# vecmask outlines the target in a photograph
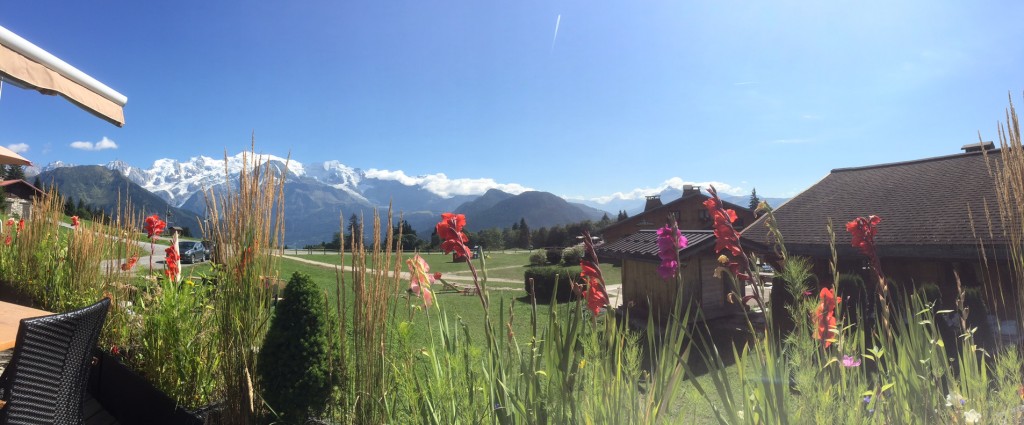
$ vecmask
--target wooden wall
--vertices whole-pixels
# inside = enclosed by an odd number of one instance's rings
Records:
[[[630,259],[623,259],[622,270],[622,288],[623,304],[628,306],[631,302],[637,305],[650,307],[656,317],[664,317],[673,307],[676,300],[677,288],[675,280],[663,280],[657,272],[658,262],[646,260]],[[726,282],[713,276],[717,263],[712,255],[698,255],[685,259],[682,271],[683,288],[682,293],[687,302],[699,300],[705,317],[709,319],[732,313],[731,305],[726,303]]]

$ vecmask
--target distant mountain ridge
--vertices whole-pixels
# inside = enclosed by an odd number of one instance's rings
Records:
[[[465,203],[454,211],[466,215],[468,229],[475,231],[491,228],[507,228],[524,219],[531,228],[548,227],[587,220],[598,221],[606,212],[584,206],[569,203],[564,199],[548,192],[528,191],[515,196],[495,189],[491,189],[473,201]]]
[[[377,170],[366,171],[332,160],[305,164],[295,160],[272,155],[256,154],[256,163],[270,166],[274,172],[286,174],[286,242],[292,245],[313,244],[329,239],[340,227],[340,216],[355,214],[371,222],[374,209],[383,215],[391,206],[396,222],[400,217],[410,223],[423,239],[428,238],[441,212],[452,211],[467,214],[470,230],[508,227],[524,218],[532,228],[547,227],[585,220],[599,220],[605,213],[614,218],[619,210],[625,210],[632,216],[643,209],[644,201],[618,198],[606,203],[589,200],[569,202],[551,193],[527,190],[516,193],[491,189],[482,194],[448,194],[429,183],[432,176],[408,178]],[[183,161],[159,158],[147,169],[116,160],[102,166],[163,200],[169,208],[179,208],[201,218],[205,213],[205,189],[223,188],[226,181],[237,181],[246,152],[221,159],[199,156]],[[43,168],[43,174],[79,167],[57,161]],[[659,193],[666,202],[681,196],[681,190],[669,187]],[[746,206],[748,196],[722,196],[725,200]],[[767,198],[774,208],[786,199]],[[26,172],[31,176],[34,169]]]
[[[37,176],[42,185],[46,186],[55,185],[63,196],[101,209],[110,216],[115,216],[121,212],[118,203],[128,201],[138,217],[157,213],[173,225],[190,228],[193,233],[199,235],[201,218],[199,214],[169,205],[165,200],[143,188],[117,172],[101,166],[76,166],[57,168],[43,172]]]
[[[284,186],[285,206],[285,243],[291,246],[301,246],[330,240],[333,233],[341,231],[351,213],[372,223],[374,210],[384,222],[390,205],[394,222],[405,219],[423,239],[428,239],[442,212],[467,210],[471,230],[508,227],[525,218],[530,225],[538,228],[600,218],[605,212],[581,205],[571,204],[551,193],[530,191],[515,195],[494,189],[482,195],[459,195],[443,197],[421,187],[406,185],[398,181],[368,178],[358,170],[335,163],[310,167],[269,155],[262,160],[276,173],[287,173]],[[118,188],[123,188],[135,207],[147,214],[168,214],[198,234],[199,222],[205,217],[207,190],[215,194],[222,193],[228,183],[224,177],[225,169],[235,180],[241,170],[241,158],[229,158],[227,162],[198,157],[186,163],[158,160],[154,169],[144,170],[117,160],[104,166],[72,166],[64,164],[48,168],[37,176],[45,184],[55,184],[63,194],[112,212],[116,209]]]

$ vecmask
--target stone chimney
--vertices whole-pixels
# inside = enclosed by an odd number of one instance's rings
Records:
[[[646,212],[663,205],[659,195],[646,196],[646,202],[644,212]]]
[[[683,186],[682,197],[685,197],[690,195],[699,194],[701,189],[699,186],[695,186],[687,184]]]

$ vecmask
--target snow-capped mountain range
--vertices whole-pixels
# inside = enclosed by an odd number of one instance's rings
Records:
[[[339,215],[373,216],[390,210],[422,235],[429,235],[441,212],[466,210],[475,231],[493,227],[502,228],[525,218],[535,228],[567,224],[587,220],[598,220],[605,214],[614,217],[616,211],[625,210],[631,215],[643,210],[643,195],[660,195],[667,201],[681,196],[681,184],[669,181],[658,187],[609,196],[605,199],[573,200],[510,183],[499,183],[489,179],[450,179],[442,173],[410,177],[401,171],[353,168],[338,161],[326,161],[306,164],[272,155],[261,154],[249,159],[247,152],[223,159],[199,156],[183,161],[172,159],[158,159],[147,169],[116,160],[101,166],[81,167],[56,161],[41,169],[25,169],[29,178],[41,173],[44,180],[60,173],[60,181],[77,186],[97,178],[96,170],[101,170],[137,185],[171,207],[179,209],[178,217],[206,215],[206,190],[221,191],[226,183],[235,183],[247,163],[270,167],[272,172],[286,174],[284,194],[287,200],[285,211],[286,243],[297,247],[328,240],[339,225]],[[501,198],[498,204],[474,210],[474,201],[488,195]],[[97,189],[85,187],[59,187],[71,196],[78,197]],[[747,199],[737,195],[726,200],[745,205]],[[102,205],[111,211],[117,205]],[[165,211],[158,207],[150,212]]]
[[[388,195],[400,189],[407,199],[411,191],[420,195],[413,198],[420,202],[441,202],[449,200],[456,206],[470,197],[475,198],[490,189],[498,189],[504,192],[517,195],[534,189],[513,183],[499,183],[489,179],[450,179],[443,174],[408,176],[401,171],[355,168],[334,160],[304,164],[298,161],[267,154],[256,154],[256,163],[263,165],[269,162],[277,172],[287,168],[288,180],[323,184],[343,192],[353,201],[366,205],[386,207],[391,200]],[[190,198],[204,190],[225,183],[225,168],[234,179],[240,173],[249,153],[243,152],[225,159],[197,156],[184,161],[172,159],[158,159],[148,168],[141,168],[119,160],[109,162],[103,166],[117,172],[176,207],[184,207]],[[673,199],[680,196],[684,185],[691,184],[702,187],[713,183],[728,200],[746,205],[745,190],[719,182],[691,182],[673,178],[654,188],[636,189],[631,192],[590,199],[566,198],[569,202],[577,202],[590,207],[613,212],[624,210],[631,214],[642,211],[645,195],[661,195],[663,199]],[[57,161],[39,169],[30,166],[25,172],[30,177],[44,171],[76,165]],[[785,199],[773,198],[775,206]]]
[[[201,191],[225,183],[225,169],[234,178],[241,172],[247,153],[240,153],[225,159],[216,159],[205,156],[193,157],[186,161],[167,159],[157,159],[149,169],[141,168],[119,160],[111,161],[103,166],[109,169],[118,172],[130,180],[162,198],[175,207],[180,207],[192,196]],[[343,191],[361,201],[370,202],[362,193],[361,187],[367,179],[363,170],[351,167],[334,160],[317,163],[306,164],[272,155],[261,154],[256,156],[256,163],[262,166],[269,162],[271,167],[278,172],[287,168],[287,178],[294,179],[313,180]],[[58,161],[41,168],[40,172],[75,165]],[[28,175],[37,174],[32,170],[28,170]]]

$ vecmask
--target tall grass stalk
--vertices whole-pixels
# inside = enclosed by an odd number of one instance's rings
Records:
[[[254,376],[258,351],[266,331],[270,314],[268,282],[276,273],[274,250],[281,246],[284,229],[283,189],[285,170],[276,170],[269,160],[261,167],[254,149],[242,156],[242,166],[237,185],[233,182],[225,160],[226,187],[234,189],[218,194],[211,190],[206,191],[208,226],[203,232],[216,243],[223,266],[217,271],[218,292],[215,298],[216,323],[220,331],[220,351],[227,354],[219,363],[225,391],[225,418],[228,423],[241,424],[255,423],[262,409],[258,396],[260,390]]]
[[[1024,147],[1022,143],[1019,119],[1010,95],[1009,105],[1006,111],[1006,122],[998,125],[999,144],[1001,152],[997,161],[988,160],[990,171],[995,181],[997,214],[986,214],[987,219],[995,215],[1002,228],[1003,235],[988,235],[1002,237],[1007,243],[1007,252],[993,252],[996,258],[1004,256],[1009,259],[1009,276],[1002,276],[998,266],[994,268],[997,281],[993,282],[998,290],[989,297],[998,296],[997,307],[1014,308],[1018,322],[1018,333],[1024,323],[1024,292],[1020,289],[1024,281]],[[1003,294],[1003,288],[1009,288],[1012,292],[1008,294]],[[999,281],[1003,279],[1009,280],[1013,284]],[[985,202],[986,213],[990,206]],[[993,274],[990,269],[989,278]]]

